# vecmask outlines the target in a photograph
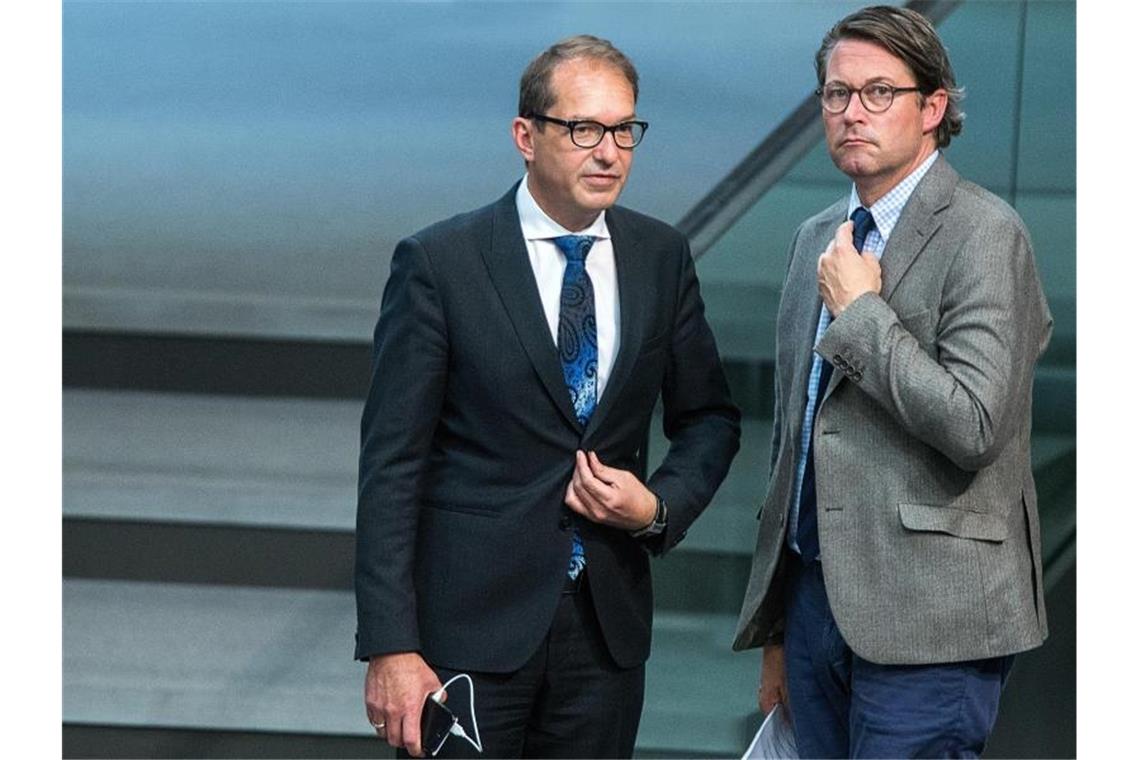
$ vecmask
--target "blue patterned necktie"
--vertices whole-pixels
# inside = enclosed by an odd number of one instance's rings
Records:
[[[818,522],[814,459],[814,445],[809,435],[805,469],[802,482],[799,513],[796,537],[801,556],[805,562],[810,561],[819,556]],[[853,245],[856,251],[861,253],[867,236],[871,230],[875,228],[875,223],[870,211],[859,206],[852,214],[851,219],[854,223],[853,232]],[[827,387],[833,370],[831,363],[820,358],[821,363],[818,384],[815,388],[813,415],[810,424],[814,424],[822,398]],[[826,324],[830,322],[830,314],[825,307],[821,314],[821,321]],[[811,395],[812,388],[808,387]]]
[[[593,287],[585,267],[587,255],[596,239],[591,236],[566,235],[552,239],[567,259],[561,289],[557,344],[565,382],[569,392],[576,417],[583,426],[587,424],[597,404],[597,375],[598,359],[597,330]],[[584,549],[579,531],[575,526],[568,577],[575,580],[586,565]]]

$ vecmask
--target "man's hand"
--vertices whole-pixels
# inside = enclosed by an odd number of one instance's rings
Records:
[[[787,706],[788,701],[787,697],[784,646],[776,644],[765,644],[763,650],[758,701],[760,710],[765,714],[769,713],[779,702]]]
[[[656,516],[657,498],[629,471],[604,466],[594,452],[586,453],[579,450],[576,454],[576,467],[565,495],[565,503],[574,511],[592,521],[628,531],[635,531],[649,526]]]
[[[417,652],[403,652],[370,657],[365,682],[365,699],[367,715],[380,737],[385,738],[391,747],[406,749],[412,756],[423,757],[420,733],[421,712],[426,695],[441,688],[440,680]]]
[[[861,253],[855,250],[852,237],[853,223],[848,221],[840,225],[833,239],[819,259],[817,270],[820,295],[832,316],[836,317],[857,298],[867,292],[880,293],[882,284],[880,263],[873,253]]]

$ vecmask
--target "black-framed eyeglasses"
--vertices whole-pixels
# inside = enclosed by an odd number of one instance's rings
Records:
[[[820,99],[823,109],[829,113],[838,114],[846,111],[853,93],[857,93],[864,108],[871,113],[881,113],[886,111],[892,106],[896,93],[921,91],[919,87],[897,87],[881,82],[871,82],[858,89],[854,89],[842,84],[828,84],[814,91]]]
[[[565,120],[540,114],[530,114],[527,118],[559,125],[565,127],[569,130],[571,140],[576,147],[592,149],[601,143],[607,132],[612,133],[617,147],[630,150],[639,144],[649,126],[648,122],[632,120],[609,126],[593,120]]]

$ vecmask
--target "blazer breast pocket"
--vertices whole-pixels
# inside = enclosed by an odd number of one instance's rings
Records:
[[[428,512],[430,515],[431,511],[497,519],[501,516],[501,512],[497,509],[464,504],[448,504],[437,502],[427,502]]]

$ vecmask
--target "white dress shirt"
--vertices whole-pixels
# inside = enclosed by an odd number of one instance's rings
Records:
[[[586,258],[586,270],[593,286],[597,324],[598,356],[597,399],[601,399],[619,347],[620,307],[618,301],[616,271],[613,247],[605,220],[604,210],[588,227],[581,230],[568,230],[549,217],[539,206],[528,190],[528,176],[524,176],[516,195],[516,204],[529,258],[553,342],[557,346],[557,339],[562,283],[566,262],[565,256],[553,242],[553,238],[565,235],[589,235],[597,238]]]

